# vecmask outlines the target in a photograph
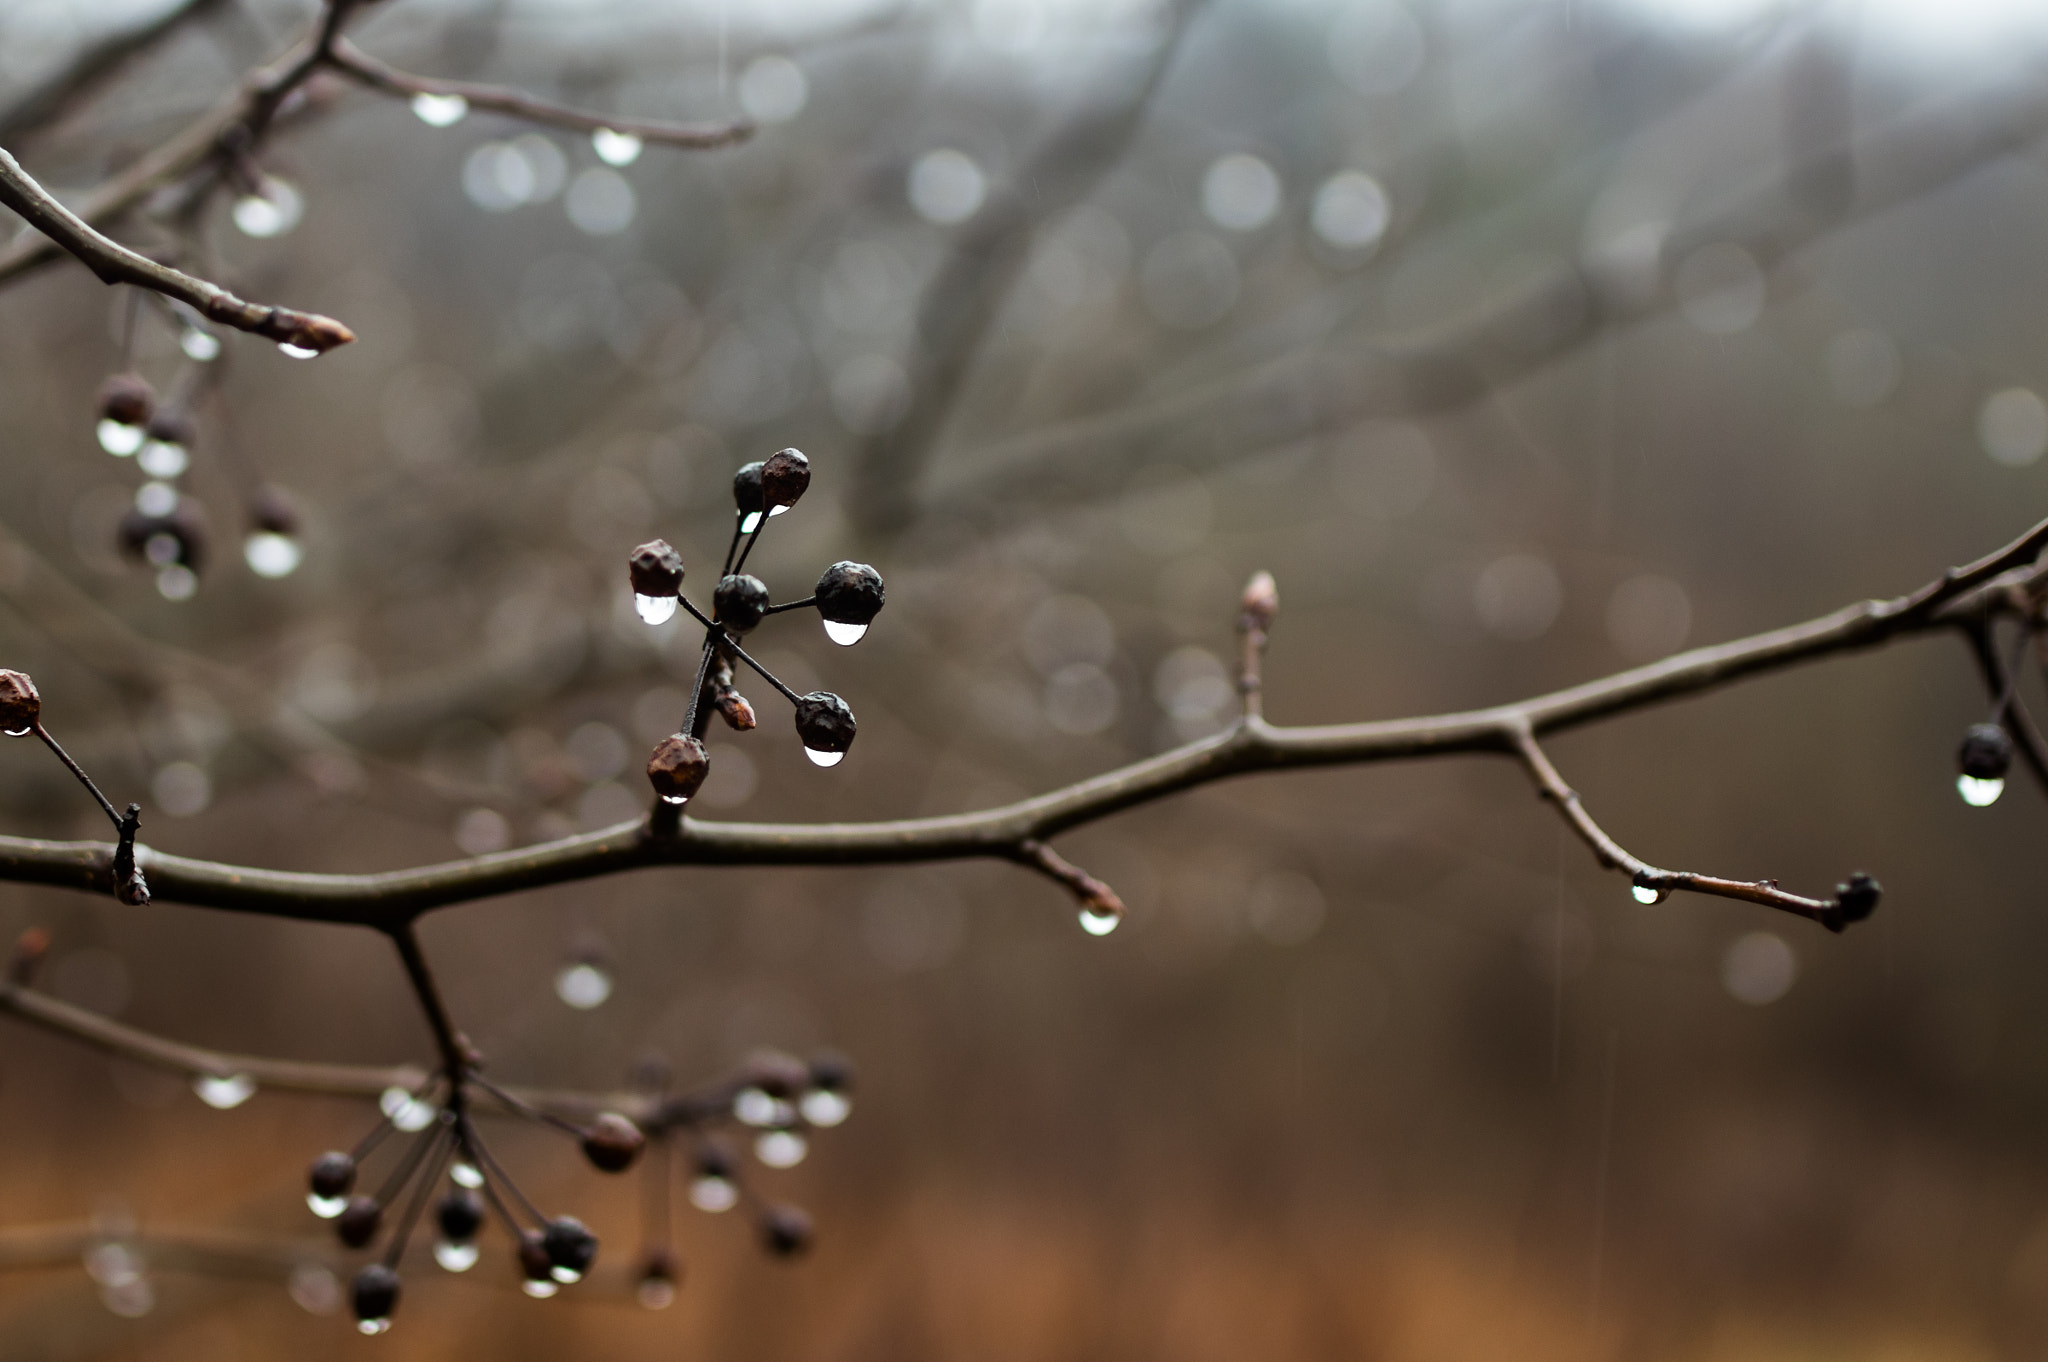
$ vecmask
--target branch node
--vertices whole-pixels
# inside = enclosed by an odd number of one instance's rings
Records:
[[[150,903],[150,892],[136,855],[136,841],[140,820],[140,805],[131,802],[117,821],[117,842],[112,860],[112,872],[115,895],[120,902],[132,906],[142,906]]]

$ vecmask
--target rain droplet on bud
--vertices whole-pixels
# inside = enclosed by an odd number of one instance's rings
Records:
[[[1661,902],[1666,896],[1666,892],[1651,886],[1639,884],[1632,886],[1632,895],[1637,902],[1648,905],[1652,905]]]
[[[2005,785],[2004,778],[1981,778],[1964,775],[1957,778],[1957,788],[1963,800],[1972,807],[1986,807],[1996,802],[2000,797]]]
[[[619,167],[630,164],[638,158],[643,148],[642,138],[634,134],[617,132],[606,128],[599,128],[592,135],[592,145],[599,158],[609,165]]]
[[[571,964],[560,971],[555,980],[555,989],[562,1002],[577,1010],[590,1010],[602,1005],[611,995],[613,983],[609,974],[599,966],[586,960]]]
[[[818,1089],[807,1092],[801,1100],[800,1109],[805,1120],[813,1126],[823,1128],[834,1127],[844,1122],[850,1113],[850,1100],[842,1093],[832,1090]]]
[[[221,342],[215,335],[194,326],[184,331],[180,339],[181,348],[188,358],[201,363],[210,362],[218,357],[221,351]]]
[[[448,127],[458,122],[467,114],[469,107],[467,100],[461,94],[438,94],[423,92],[414,96],[411,102],[411,109],[422,122],[434,127]]]
[[[1080,924],[1086,932],[1097,937],[1104,936],[1114,931],[1121,921],[1121,914],[1098,910],[1091,907],[1084,907],[1078,915]]]
[[[347,1196],[330,1198],[322,1197],[315,1193],[309,1193],[307,1197],[307,1205],[317,1217],[324,1219],[335,1219],[347,1205]]]
[[[303,214],[304,200],[295,187],[274,177],[266,177],[259,192],[248,194],[235,201],[231,213],[234,223],[246,236],[268,238],[285,234],[298,224]]]
[[[529,1296],[539,1299],[546,1299],[558,1294],[559,1286],[553,1280],[543,1280],[527,1279],[522,1284],[522,1288]]]
[[[846,755],[843,751],[837,752],[827,751],[806,747],[805,754],[812,763],[820,767],[828,768],[836,765],[843,760]]]
[[[194,1080],[194,1088],[201,1100],[211,1107],[221,1110],[232,1109],[247,1101],[256,1091],[256,1082],[246,1074],[203,1075]]]
[[[277,579],[290,575],[302,563],[303,551],[298,541],[289,535],[268,531],[259,531],[250,534],[244,542],[244,556],[249,568],[259,576],[270,579]]]
[[[151,477],[165,479],[179,477],[190,465],[189,453],[183,445],[172,441],[147,440],[137,456],[139,466]]]
[[[698,1177],[692,1181],[689,1194],[692,1204],[701,1211],[716,1214],[731,1209],[739,1199],[737,1187],[728,1179],[716,1176]]]
[[[791,1168],[801,1162],[808,1152],[808,1143],[802,1135],[790,1130],[776,1130],[763,1133],[755,1142],[756,1157],[766,1166],[779,1169]]]
[[[278,349],[286,356],[297,359],[307,359],[315,357],[320,353],[317,349],[299,346],[286,342],[280,342]]]
[[[646,623],[653,626],[664,624],[675,615],[679,603],[677,597],[660,597],[635,594],[635,607],[641,619]]]
[[[103,450],[117,457],[126,457],[138,452],[145,440],[145,432],[142,426],[129,424],[109,419],[101,419],[96,428],[96,437]]]
[[[849,623],[827,620],[823,622],[824,630],[831,641],[842,646],[850,646],[858,642],[871,627],[865,623]]]
[[[682,806],[688,802],[688,796],[661,796],[661,802],[675,806]]]
[[[741,522],[740,529],[741,534],[750,534],[757,528],[761,520],[761,514],[758,510],[746,513]]]
[[[359,1332],[366,1336],[376,1336],[388,1331],[392,1326],[392,1320],[389,1316],[380,1318],[360,1320],[357,1325]]]
[[[179,601],[190,599],[196,593],[197,575],[188,567],[175,563],[161,569],[157,576],[157,587],[161,596],[168,600]]]
[[[431,1103],[418,1099],[401,1087],[393,1086],[385,1090],[379,1100],[380,1108],[398,1130],[409,1133],[425,1129],[436,1118],[436,1109]]]
[[[474,1190],[482,1187],[484,1182],[483,1174],[475,1165],[465,1162],[457,1162],[450,1167],[450,1177],[457,1185]]]
[[[435,1244],[433,1252],[437,1264],[447,1271],[454,1273],[467,1272],[478,1260],[481,1253],[475,1243],[460,1243],[443,1239]]]
[[[673,1282],[661,1277],[647,1277],[640,1282],[637,1289],[637,1300],[642,1307],[651,1310],[665,1309],[674,1302],[677,1293]]]

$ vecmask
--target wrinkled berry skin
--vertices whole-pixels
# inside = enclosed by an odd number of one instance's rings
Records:
[[[685,575],[684,563],[679,553],[665,541],[657,539],[636,547],[629,556],[629,577],[635,594],[650,597],[672,597],[679,594]]]
[[[763,582],[748,573],[722,577],[714,591],[714,618],[734,634],[743,635],[753,630],[765,616],[771,603],[769,590]]]
[[[844,560],[828,568],[819,578],[815,589],[816,605],[822,617],[831,622],[859,625],[869,624],[881,611],[886,601],[883,578],[873,567]]]
[[[335,1222],[336,1232],[342,1243],[351,1248],[362,1248],[374,1239],[381,1225],[382,1208],[375,1199],[364,1195],[358,1195],[351,1198]]]
[[[400,1282],[396,1271],[380,1263],[364,1265],[354,1276],[351,1290],[353,1311],[359,1321],[387,1320],[394,1312],[400,1295]]]
[[[599,1242],[578,1219],[562,1215],[549,1222],[542,1236],[541,1245],[551,1267],[580,1275],[588,1271],[598,1252]]]
[[[664,740],[652,752],[647,768],[648,778],[656,793],[666,799],[687,800],[701,788],[709,772],[709,759],[702,743],[691,735],[675,734]]]
[[[803,1253],[810,1245],[813,1232],[812,1222],[806,1213],[797,1208],[789,1206],[776,1206],[768,1209],[763,1216],[762,1229],[764,1244],[770,1253],[780,1258],[791,1258]]]
[[[484,1217],[484,1206],[478,1195],[469,1189],[450,1190],[436,1205],[436,1220],[443,1237],[457,1243],[466,1242],[474,1238],[481,1228]]]
[[[357,1172],[356,1162],[350,1155],[340,1152],[327,1152],[314,1161],[309,1172],[310,1189],[314,1195],[329,1200],[346,1196],[353,1190]]]
[[[2013,754],[2013,745],[2009,736],[2001,726],[1996,724],[1977,724],[1968,730],[1959,750],[1958,760],[1961,774],[1978,779],[2002,779],[2009,771]]]
[[[769,508],[792,506],[799,500],[809,485],[811,475],[808,458],[795,448],[785,448],[766,460],[761,467],[760,479],[762,502]]]
[[[635,1162],[645,1147],[646,1137],[632,1121],[615,1113],[605,1113],[596,1118],[582,1137],[581,1147],[588,1161],[600,1171],[612,1173],[623,1172]]]
[[[840,696],[827,692],[814,692],[802,698],[795,707],[795,727],[806,748],[825,752],[844,752],[849,750],[856,734],[857,726],[853,713]]]
[[[20,735],[34,729],[39,722],[40,710],[39,694],[29,675],[16,671],[0,669],[0,729],[12,735]]]
[[[736,507],[742,515],[764,511],[763,476],[764,462],[758,461],[741,466],[734,475],[733,490]]]

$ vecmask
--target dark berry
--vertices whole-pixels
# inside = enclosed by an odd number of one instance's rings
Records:
[[[810,1069],[801,1061],[783,1052],[763,1050],[749,1056],[739,1077],[745,1086],[757,1088],[775,1098],[789,1100],[811,1084]]]
[[[849,749],[855,737],[857,726],[853,713],[841,698],[829,692],[813,692],[798,701],[795,708],[795,727],[805,747],[815,752],[844,753]]]
[[[40,708],[39,694],[29,675],[16,671],[0,669],[0,728],[10,735],[19,736],[31,731],[39,722]]]
[[[765,511],[762,479],[764,463],[757,461],[745,465],[736,471],[733,481],[733,489],[736,506],[741,515]]]
[[[249,522],[252,529],[259,532],[295,537],[301,529],[302,519],[296,504],[289,494],[274,485],[265,485],[255,493],[248,505]]]
[[[775,1256],[787,1258],[799,1255],[809,1247],[813,1232],[812,1222],[806,1213],[794,1206],[772,1206],[763,1214],[762,1229],[765,1246]]]
[[[876,617],[886,603],[883,579],[875,569],[865,564],[844,561],[827,568],[815,586],[816,605],[823,619],[837,623],[866,625]]]
[[[554,1269],[579,1276],[588,1271],[598,1252],[598,1240],[578,1219],[562,1215],[550,1221],[542,1235],[541,1244],[550,1266]]]
[[[685,569],[680,554],[665,541],[659,539],[637,546],[629,556],[629,575],[633,589],[637,595],[652,597],[673,597],[679,593],[685,576]]]
[[[703,785],[709,770],[709,759],[702,743],[696,738],[682,734],[675,734],[664,740],[652,751],[647,768],[648,778],[657,794],[676,803],[687,800]]]
[[[118,526],[121,548],[132,557],[159,569],[177,563],[198,572],[206,558],[207,540],[205,523],[196,502],[189,498],[180,498],[166,514],[153,515],[134,507],[124,515]]]
[[[795,504],[807,488],[811,477],[808,459],[795,448],[784,448],[763,463],[760,474],[762,499],[767,508],[786,507]]]
[[[844,1092],[851,1088],[853,1081],[852,1063],[845,1056],[830,1052],[814,1055],[809,1064],[809,1079],[811,1087],[825,1091]]]
[[[518,1251],[518,1256],[523,1277],[530,1281],[552,1282],[552,1263],[540,1235],[529,1232],[522,1236]]]
[[[97,409],[100,417],[123,425],[142,426],[149,421],[155,410],[156,395],[150,384],[135,373],[121,373],[110,376],[101,387],[97,400]]]
[[[147,438],[155,441],[189,447],[196,439],[196,426],[188,415],[170,410],[158,410],[148,420],[145,430]]]
[[[771,603],[769,591],[765,584],[751,574],[723,576],[714,590],[714,618],[734,634],[745,634],[755,628],[765,616]]]
[[[1986,722],[1969,728],[1959,750],[1958,758],[1961,774],[1980,780],[2002,779],[2010,768],[2013,752],[2013,743],[2001,725]]]
[[[337,1235],[343,1244],[351,1248],[362,1248],[374,1239],[381,1225],[382,1208],[375,1199],[364,1195],[352,1196],[335,1221]]]
[[[400,1295],[400,1279],[393,1269],[381,1263],[364,1265],[354,1276],[351,1291],[353,1312],[360,1322],[386,1321],[394,1312]]]
[[[624,1171],[636,1161],[646,1144],[646,1137],[635,1124],[623,1116],[615,1113],[604,1113],[597,1117],[583,1135],[581,1143],[582,1150],[591,1164],[602,1171],[614,1173]]]
[[[475,1191],[464,1188],[449,1190],[436,1204],[436,1220],[443,1237],[454,1242],[466,1242],[475,1237],[482,1225],[484,1217],[484,1204]]]
[[[312,1163],[309,1174],[310,1189],[315,1196],[328,1200],[345,1197],[353,1190],[357,1172],[356,1161],[348,1154],[336,1151],[323,1154]]]
[[[703,1178],[717,1178],[730,1180],[734,1172],[735,1163],[732,1153],[721,1141],[707,1140],[698,1146],[695,1155],[696,1175]]]
[[[1868,874],[1859,872],[1850,876],[1847,881],[1837,886],[1835,901],[1839,919],[1845,923],[1862,921],[1872,914],[1880,901],[1882,890],[1878,882]]]

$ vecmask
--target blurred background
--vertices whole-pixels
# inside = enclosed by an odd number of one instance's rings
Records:
[[[674,0],[384,0],[353,31],[363,48],[412,72],[501,82],[599,112],[761,124],[736,150],[642,150],[322,84],[260,152],[252,184],[209,205],[189,257],[244,295],[335,314],[361,339],[312,364],[131,306],[65,260],[0,292],[0,662],[34,673],[52,727],[165,851],[304,870],[391,869],[544,840],[636,815],[641,754],[679,719],[696,641],[634,618],[623,555],[655,533],[681,548],[701,601],[730,528],[732,468],[796,444],[816,477],[751,560],[782,599],[842,557],[878,565],[890,605],[859,647],[835,648],[805,613],[770,621],[755,641],[792,684],[846,695],[864,735],[843,766],[813,770],[771,695],[755,734],[714,733],[705,818],[874,819],[985,807],[1154,753],[1226,723],[1235,595],[1255,568],[1280,582],[1266,712],[1279,724],[1389,717],[1501,701],[1911,587],[2007,540],[2047,510],[2048,11],[2028,0]],[[70,1262],[0,1274],[0,1350],[10,1358],[671,1357],[871,1359],[2023,1358],[2048,1344],[2048,998],[2039,987],[2038,789],[1968,808],[1953,789],[1955,743],[1989,708],[1963,646],[1934,638],[1815,666],[1558,738],[1552,754],[1616,837],[1651,862],[1826,891],[1860,868],[1887,888],[1876,919],[1841,937],[1743,905],[1692,897],[1639,906],[1499,759],[1266,776],[1199,790],[1059,839],[1130,902],[1128,927],[1095,941],[1052,887],[1011,867],[652,872],[444,910],[423,928],[457,1018],[506,1081],[613,1088],[650,1052],[694,1083],[763,1046],[843,1049],[861,1072],[852,1119],[760,1185],[817,1217],[810,1256],[771,1262],[737,1215],[677,1214],[687,1280],[666,1311],[633,1303],[636,1185],[599,1177],[549,1131],[502,1127],[497,1148],[538,1201],[591,1222],[614,1273],[545,1303],[517,1293],[501,1239],[467,1278],[414,1264],[395,1331],[361,1340],[318,1277],[148,1270],[141,1289]],[[180,1081],[10,1021],[0,1066],[0,1221],[325,1238],[302,1204],[304,1164],[373,1121],[368,1104],[267,1094],[215,1111]],[[0,932],[50,928],[49,990],[138,1026],[223,1050],[371,1063],[426,1060],[431,1046],[390,949],[363,933],[0,886]],[[37,102],[85,52],[172,11],[162,0],[15,0],[0,13],[0,139],[54,191],[77,194],[186,124],[313,20],[306,2],[214,0],[72,99]],[[111,458],[95,439],[94,395],[127,335],[158,391],[191,393],[190,443]],[[8,832],[105,839],[104,821],[43,751],[3,745],[0,790]],[[181,524],[177,555],[123,550],[136,507]],[[115,232],[144,247],[178,239],[145,210]]]

